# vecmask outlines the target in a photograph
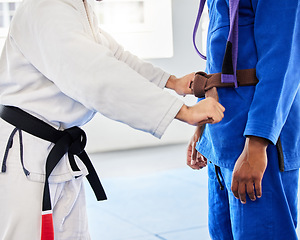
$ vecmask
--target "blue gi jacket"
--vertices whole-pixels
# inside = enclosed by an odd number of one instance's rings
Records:
[[[220,102],[226,109],[224,118],[220,123],[213,125],[207,125],[203,137],[197,144],[197,150],[216,165],[232,169],[244,146],[245,136],[250,135],[266,138],[273,144],[277,142],[280,135],[285,162],[284,169],[288,170],[300,168],[300,100],[299,85],[300,79],[299,68],[295,67],[300,61],[299,55],[293,56],[295,48],[299,49],[299,43],[300,39],[299,32],[300,24],[295,28],[298,0],[283,1],[279,0],[240,0],[239,13],[239,46],[237,69],[245,69],[256,68],[256,72],[259,82],[256,86],[232,88],[218,88]],[[229,30],[229,15],[228,0],[207,0],[210,22],[207,40],[207,61],[206,72],[211,73],[221,72],[223,59]],[[292,43],[294,37],[294,46]]]

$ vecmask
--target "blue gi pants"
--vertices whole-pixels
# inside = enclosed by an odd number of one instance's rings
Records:
[[[214,164],[210,163],[208,167],[209,182],[208,180],[209,190],[209,229],[210,235],[213,240],[228,240],[232,239],[239,240],[293,240],[298,239],[295,231],[297,224],[297,197],[298,187],[299,169],[280,173],[279,169],[277,151],[275,146],[271,145],[267,148],[268,160],[268,165],[262,181],[262,197],[253,202],[247,197],[247,203],[244,205],[234,197],[231,191],[232,170],[225,168],[220,168],[220,178],[221,182],[224,186],[224,190],[220,190],[220,185],[217,179]]]

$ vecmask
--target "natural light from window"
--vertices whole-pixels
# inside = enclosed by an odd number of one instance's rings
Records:
[[[172,21],[172,0],[104,0],[100,2],[93,0],[88,0],[94,8],[101,28],[105,30],[115,37],[124,47],[140,57],[145,59],[158,58],[169,58],[173,56],[173,44]],[[2,49],[8,30],[10,22],[17,8],[22,0],[0,0],[0,48]],[[201,45],[199,47],[204,54],[206,49],[206,36],[208,21],[207,7],[205,7],[201,21],[201,25],[199,29],[202,32],[199,34]]]

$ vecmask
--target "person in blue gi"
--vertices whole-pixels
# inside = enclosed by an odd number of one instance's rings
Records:
[[[208,164],[209,214],[209,230],[211,238],[223,240],[229,239],[260,240],[264,239],[289,240],[298,239],[296,231],[297,221],[297,199],[300,158],[300,95],[299,91],[300,75],[299,69],[300,53],[299,45],[300,37],[300,13],[298,0],[283,1],[279,0],[207,0],[210,21],[207,39],[207,55],[206,72],[210,74],[221,73],[223,83],[230,82],[237,87],[217,88],[219,101],[226,109],[224,119],[216,125],[206,126],[203,134],[203,126],[198,126],[188,146],[187,164],[194,169],[200,169]],[[239,74],[243,70],[255,71],[258,82],[255,86],[239,86]],[[201,11],[205,1],[201,1]]]

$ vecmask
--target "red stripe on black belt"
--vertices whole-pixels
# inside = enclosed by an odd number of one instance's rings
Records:
[[[44,213],[43,211],[42,215],[42,219],[41,234],[41,240],[53,240],[54,238],[54,229],[53,222],[52,211],[47,211]]]

